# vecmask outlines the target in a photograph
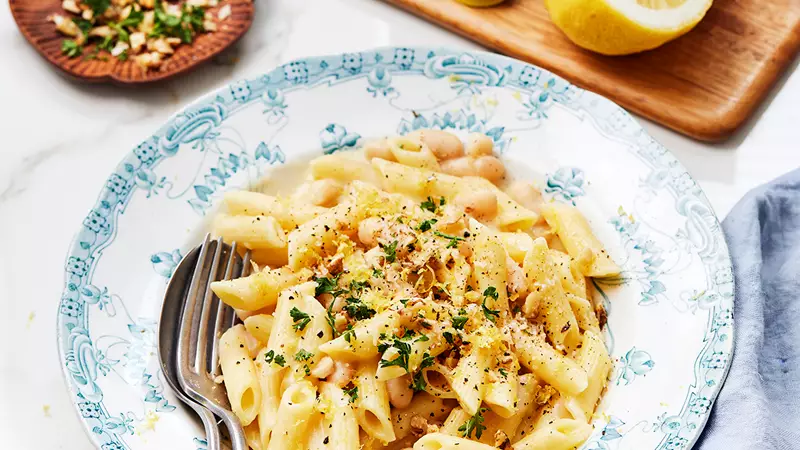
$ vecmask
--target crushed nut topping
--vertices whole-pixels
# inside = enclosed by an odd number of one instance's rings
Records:
[[[53,14],[47,19],[54,24],[56,30],[67,38],[62,41],[61,53],[71,58],[76,58],[108,60],[107,54],[122,61],[132,58],[145,70],[158,68],[169,55],[173,54],[178,46],[192,43],[198,34],[216,31],[219,23],[230,17],[232,12],[230,3],[222,5],[215,15],[206,10],[219,6],[221,0],[187,0],[179,4],[158,0],[63,0],[61,7],[67,14]],[[92,49],[83,54],[90,44]]]

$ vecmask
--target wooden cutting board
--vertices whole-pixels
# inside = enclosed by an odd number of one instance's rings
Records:
[[[781,73],[792,61],[800,46],[800,0],[716,0],[703,21],[688,34],[655,50],[631,56],[611,57],[595,54],[575,46],[551,22],[542,0],[510,0],[496,7],[483,9],[466,7],[452,0],[387,0],[392,3],[499,52],[543,67],[582,87],[608,97],[624,107],[682,133],[701,140],[716,141],[727,138],[752,114]]]

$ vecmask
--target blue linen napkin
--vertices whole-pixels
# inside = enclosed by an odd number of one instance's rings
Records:
[[[800,169],[747,193],[722,223],[733,262],[736,285],[734,314],[735,326],[735,348],[730,372],[713,409],[707,426],[696,446],[697,450],[779,450],[800,449]]]

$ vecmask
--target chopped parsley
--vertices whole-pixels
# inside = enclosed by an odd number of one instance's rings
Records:
[[[409,371],[409,357],[411,353],[411,345],[400,338],[394,337],[392,345],[384,343],[378,346],[380,351],[385,352],[390,347],[394,347],[399,355],[393,360],[380,359],[380,367],[386,367],[397,366]]]
[[[457,236],[449,235],[438,231],[434,231],[434,235],[450,240],[446,248],[454,248],[458,246],[458,242],[460,241],[464,241],[464,238]]]
[[[420,208],[424,210],[431,211],[429,212],[435,213],[437,208],[436,204],[433,199],[429,196],[428,195],[427,199],[420,204]]]
[[[94,16],[98,16],[103,14],[108,8],[110,6],[111,0],[84,0],[84,3],[92,9]]]
[[[383,272],[379,269],[373,269],[372,276],[376,278],[379,278],[383,277]]]
[[[83,35],[88,35],[92,28],[92,22],[88,20],[79,17],[75,17],[71,19],[78,27],[81,31]]]
[[[443,335],[446,341],[449,345],[453,345],[455,340],[453,334],[449,332],[444,332]]]
[[[357,281],[353,280],[350,284],[349,289],[349,294],[352,296],[360,296],[363,292],[363,290],[370,286],[368,281]]]
[[[459,315],[451,317],[451,320],[453,328],[459,330],[463,330],[465,325],[468,320],[468,316],[466,316],[466,310],[461,308],[458,312]]]
[[[499,368],[498,370],[501,375],[505,378],[509,377],[507,372],[506,369],[502,368]]]
[[[325,277],[317,278],[314,280],[317,284],[315,291],[315,297],[325,293],[329,293],[333,294],[338,288],[338,283],[339,275],[334,277]]]
[[[162,6],[161,2],[157,2],[154,9],[155,13],[154,27],[148,36],[153,37],[164,35],[170,37],[178,37],[185,43],[192,43],[194,32],[200,32],[204,31],[203,23],[204,19],[204,10],[199,7],[190,6],[184,2],[180,16],[174,16],[165,12]]]
[[[426,387],[427,386],[422,372],[420,370],[412,379],[412,383],[408,386],[415,392],[420,392],[425,391]]]
[[[343,390],[345,394],[349,396],[349,403],[354,403],[358,398],[358,387],[356,386],[351,387],[353,388],[346,388]]]
[[[422,232],[425,232],[430,230],[435,223],[437,223],[437,219],[433,218],[435,219],[430,219],[426,220],[421,223],[420,224],[417,229]]]
[[[336,327],[336,323],[335,318],[332,312],[332,308],[334,304],[334,301],[331,301],[326,311],[326,320],[330,328],[331,328],[333,337],[337,337],[338,333]]]
[[[121,21],[117,24],[121,27],[137,27],[143,21],[144,17],[144,11],[136,11],[135,9],[131,9],[131,10],[127,17]]]
[[[65,39],[62,43],[61,49],[61,53],[71,58],[81,55],[83,51],[83,46],[77,43],[75,40]]]
[[[383,249],[385,256],[386,262],[391,263],[396,262],[396,249],[399,241],[394,241],[394,242],[385,246],[381,244],[381,248]]]
[[[113,46],[113,41],[111,36],[107,36],[101,43],[97,45],[96,49],[99,50],[111,51]]]
[[[430,355],[430,354],[426,352],[423,356],[419,369],[421,370],[430,367],[434,364],[434,357]]]
[[[462,437],[470,438],[474,431],[476,440],[481,438],[482,433],[487,427],[483,425],[484,419],[482,413],[488,410],[485,408],[480,408],[476,414],[474,415],[458,428],[458,430],[461,434]]]
[[[303,349],[301,349],[295,354],[294,359],[299,362],[307,361],[312,358],[313,358],[314,354]]]
[[[487,287],[483,294],[482,310],[485,317],[494,323],[500,314],[500,310],[493,310],[488,308],[485,303],[486,303],[487,298],[491,298],[496,301],[500,297],[495,287]]]
[[[285,363],[285,357],[279,354],[276,355],[274,351],[272,350],[271,350],[266,353],[264,358],[267,363],[274,363],[282,367],[284,367]]]
[[[301,349],[295,354],[294,359],[299,362],[306,362],[313,358],[314,354],[303,349]],[[304,370],[307,377],[311,372],[308,363],[304,364]]]
[[[359,321],[371,318],[376,314],[376,310],[370,307],[359,299],[354,297],[347,297],[344,308],[345,312],[352,318]]]
[[[290,315],[294,323],[293,328],[296,331],[301,331],[310,323],[311,319],[309,315],[301,311],[297,307],[293,307],[290,311]]]
[[[353,325],[348,325],[348,328],[342,334],[343,337],[346,342],[350,343],[352,339],[354,339],[357,337],[355,331],[352,326]]]

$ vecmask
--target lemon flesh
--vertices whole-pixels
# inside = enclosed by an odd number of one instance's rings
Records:
[[[584,48],[606,55],[621,55],[635,53],[655,48],[688,32],[703,18],[714,0],[545,0],[545,4],[555,25],[559,27],[574,43]]]

